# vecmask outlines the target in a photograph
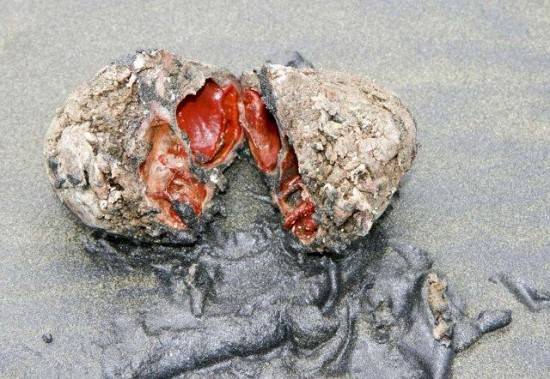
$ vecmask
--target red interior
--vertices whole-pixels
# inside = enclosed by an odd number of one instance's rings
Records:
[[[243,135],[239,120],[239,111],[238,107],[239,97],[238,89],[232,83],[222,88],[211,80],[207,80],[204,86],[194,95],[186,97],[178,106],[176,117],[178,126],[189,138],[191,151],[195,162],[206,167],[213,167],[223,162],[241,140]]]
[[[297,158],[293,148],[289,145],[282,161],[278,166],[279,155],[282,145],[276,122],[265,106],[258,92],[250,88],[243,91],[242,98],[245,111],[242,129],[239,120],[239,90],[233,83],[222,88],[213,81],[208,79],[202,89],[195,95],[187,97],[177,106],[176,117],[178,126],[188,137],[193,161],[206,168],[214,167],[224,162],[242,139],[244,129],[252,155],[261,171],[265,173],[272,173],[279,167],[280,180],[275,195],[284,220],[284,227],[291,230],[302,242],[309,242],[315,237],[318,227],[313,218],[315,205],[299,174]],[[172,131],[167,121],[157,120],[151,124],[148,136],[152,148],[140,169],[140,173],[146,184],[148,197],[156,202],[161,211],[159,220],[175,228],[184,229],[186,225],[173,208],[172,203],[176,201],[188,204],[197,216],[201,215],[204,204],[209,195],[208,187],[191,172],[188,154],[183,144]]]
[[[156,202],[161,211],[158,217],[160,221],[174,228],[186,229],[185,221],[181,219],[172,206],[173,201],[181,202],[190,205],[196,215],[201,215],[203,205],[208,195],[208,190],[190,170],[188,156],[182,143],[174,134],[165,120],[153,121],[147,137],[151,145],[151,149],[145,161],[140,168],[140,173],[146,184],[146,189],[148,197]]]
[[[284,218],[284,227],[291,230],[302,242],[309,242],[315,237],[318,227],[313,218],[315,210],[315,205],[299,174],[297,158],[293,149],[289,146],[288,150],[280,166],[281,174],[280,173],[279,191],[277,194],[277,199],[278,205]]]
[[[317,225],[313,218],[315,210],[315,205],[299,174],[297,158],[295,152],[289,145],[287,151],[280,165],[280,181],[276,196],[277,202],[284,219],[284,227],[291,230],[302,242],[309,242],[314,238],[318,229]],[[244,127],[251,153],[259,168],[265,173],[271,173],[276,169],[281,148],[281,140],[276,122],[259,95],[254,89],[244,89],[243,95],[246,123]]]
[[[245,89],[243,92],[243,99],[246,121],[245,132],[251,153],[261,171],[265,173],[270,173],[274,171],[277,164],[278,154],[281,148],[281,143],[276,122],[271,114],[267,109],[260,96],[257,92],[252,89]]]

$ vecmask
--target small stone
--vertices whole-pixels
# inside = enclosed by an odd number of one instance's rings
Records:
[[[43,334],[41,338],[45,343],[49,344],[53,342],[53,337],[51,333],[45,333],[47,334]]]

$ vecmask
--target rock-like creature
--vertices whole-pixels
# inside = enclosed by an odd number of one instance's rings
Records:
[[[212,66],[190,61],[182,61],[172,54],[162,50],[141,52],[105,67],[91,80],[73,92],[54,118],[47,135],[46,152],[49,176],[58,196],[85,224],[111,233],[154,242],[177,243],[195,241],[206,221],[218,210],[215,201],[215,192],[225,186],[222,171],[234,158],[236,149],[243,142],[243,133],[239,123],[239,93],[238,82],[229,72]]]
[[[141,52],[106,67],[93,79],[75,91],[58,112],[48,132],[46,147],[49,176],[58,196],[85,224],[111,233],[148,241],[166,243],[191,243],[197,241],[207,223],[219,210],[216,193],[225,188],[224,169],[231,163],[245,136],[252,156],[270,184],[274,203],[280,210],[284,226],[310,251],[341,251],[354,240],[367,234],[375,221],[388,206],[401,178],[410,167],[416,152],[416,129],[411,115],[398,99],[366,78],[310,68],[301,58],[291,61],[293,67],[267,64],[255,73],[245,73],[239,81],[227,71],[209,65],[183,60],[163,50]]]
[[[271,186],[274,200],[282,213],[284,227],[291,230],[301,242],[318,251],[341,250],[352,241],[368,233],[376,219],[385,211],[403,176],[411,166],[416,154],[416,126],[411,114],[399,99],[367,78],[339,72],[317,70],[302,64],[297,67],[268,64],[253,73],[247,73],[240,79],[243,86],[245,108],[260,109],[259,93],[267,107],[256,118],[247,116],[249,123],[245,128],[248,134],[249,147],[259,167],[266,175]],[[270,142],[255,137],[251,125],[263,125],[266,130],[274,131],[263,135],[270,135]],[[272,149],[260,148],[268,144]]]
[[[472,319],[466,316],[463,304],[441,274],[434,271],[429,256],[419,249],[388,243],[380,229],[374,229],[368,237],[355,240],[342,255],[297,254],[304,246],[280,227],[280,214],[264,200],[270,191],[249,159],[239,159],[223,173],[232,186],[216,198],[226,210],[226,218],[217,218],[205,225],[202,239],[188,246],[141,242],[98,231],[86,242],[86,251],[98,264],[120,273],[137,270],[152,271],[158,276],[157,288],[146,289],[159,296],[145,296],[139,288],[134,295],[143,298],[142,309],[131,312],[122,305],[129,292],[120,292],[120,305],[105,317],[104,336],[95,339],[89,361],[101,363],[102,376],[127,378],[170,377],[330,377],[338,376],[375,377],[445,378],[449,376],[454,355],[472,344],[485,333],[507,325],[512,318],[509,311],[487,311]],[[243,208],[247,214],[243,223]]]

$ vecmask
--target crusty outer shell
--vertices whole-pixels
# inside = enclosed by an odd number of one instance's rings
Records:
[[[178,103],[188,95],[196,93],[210,77],[220,85],[236,79],[228,72],[209,65],[191,61],[182,61],[172,54],[161,49],[141,52],[105,67],[92,79],[75,90],[56,114],[47,133],[45,148],[49,178],[59,198],[87,225],[115,234],[156,242],[174,242],[192,240],[196,237],[193,230],[182,231],[173,229],[157,222],[158,209],[145,195],[145,185],[139,174],[139,167],[145,159],[150,147],[145,136],[152,120],[160,118],[168,122],[173,132],[185,141],[186,137],[177,127],[175,113]],[[224,183],[220,168],[205,170],[196,168],[196,174],[205,182],[211,194]],[[212,207],[210,201],[205,213]]]
[[[305,184],[315,201],[316,207],[315,217],[320,225],[319,233],[311,246],[317,250],[334,249],[347,244],[352,240],[367,234],[373,223],[386,209],[404,174],[410,168],[416,153],[416,127],[412,115],[396,96],[378,86],[370,79],[339,72],[325,71],[307,68],[299,69],[277,65],[266,65],[259,73],[259,80],[265,101],[275,116],[282,134],[294,148],[298,159],[300,173]]]

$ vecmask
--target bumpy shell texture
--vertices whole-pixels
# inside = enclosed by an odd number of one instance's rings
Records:
[[[218,99],[235,98],[238,84],[229,72],[212,66],[190,61],[182,61],[172,54],[162,50],[141,52],[105,67],[91,80],[73,92],[57,113],[46,136],[46,154],[49,177],[59,198],[87,225],[116,234],[153,242],[193,242],[207,219],[216,211],[217,206],[213,200],[217,187],[223,187],[224,181],[221,170],[233,160],[235,150],[244,139],[240,127],[229,132],[217,130],[211,133],[211,143],[206,145],[195,135],[187,133],[186,125],[202,122],[196,119],[185,120],[187,109],[181,106],[183,99],[208,96],[207,90]],[[222,104],[209,101],[211,107],[224,117],[225,106],[237,108],[235,101]],[[231,135],[231,140],[221,149],[218,139],[222,136]]]
[[[410,168],[416,152],[416,127],[410,112],[396,97],[365,78],[342,73],[312,69],[303,58],[289,66],[267,64],[257,71],[244,73],[239,81],[228,71],[197,62],[183,60],[164,50],[141,51],[106,67],[91,80],[73,92],[54,118],[47,135],[46,150],[49,177],[59,198],[87,225],[115,234],[150,242],[171,243],[194,243],[205,230],[205,226],[220,209],[215,192],[225,189],[223,170],[230,165],[245,138],[252,157],[270,187],[273,201],[281,213],[282,225],[310,251],[341,251],[356,239],[367,234],[375,221],[386,209],[404,174]]]
[[[375,221],[387,208],[400,180],[411,165],[416,153],[416,126],[411,114],[398,98],[366,78],[338,72],[316,70],[311,68],[296,68],[277,65],[265,65],[257,74],[261,93],[266,104],[275,117],[284,147],[278,159],[283,160],[289,145],[295,152],[299,173],[303,186],[300,197],[310,198],[314,205],[312,218],[318,227],[314,232],[302,239],[315,250],[338,250],[357,238],[366,235]],[[281,172],[273,187],[276,192],[281,190]],[[245,82],[254,83],[248,76]]]

